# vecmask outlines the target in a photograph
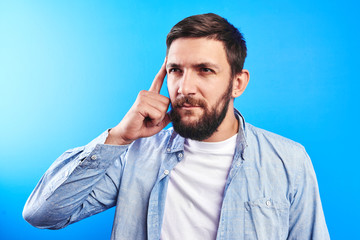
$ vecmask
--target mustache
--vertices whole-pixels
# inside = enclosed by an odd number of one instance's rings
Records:
[[[196,107],[206,107],[206,102],[200,99],[196,99],[192,97],[188,96],[183,96],[178,98],[172,104],[172,106],[175,108],[183,107],[184,105],[184,104]]]

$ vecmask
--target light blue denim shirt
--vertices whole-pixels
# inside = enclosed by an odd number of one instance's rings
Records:
[[[26,203],[23,213],[24,218],[35,227],[42,228],[58,229],[115,206],[116,209],[111,239],[160,239],[160,235],[167,187],[173,167],[183,159],[184,139],[171,129],[162,131],[151,137],[139,139],[128,145],[122,146],[104,145],[108,130],[85,146],[68,150],[56,160],[43,176]],[[316,177],[310,159],[302,146],[288,139],[255,127],[245,122],[239,112],[235,110],[240,122],[240,127],[233,159],[226,183],[217,234],[217,239],[260,239],[267,240],[298,239],[330,239],[323,214]]]

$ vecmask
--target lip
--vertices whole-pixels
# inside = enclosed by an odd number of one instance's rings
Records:
[[[185,104],[181,106],[180,105],[180,109],[188,110],[200,108],[200,106],[196,106]]]
[[[184,107],[196,107],[196,105],[192,105],[187,103],[185,103],[181,106]]]

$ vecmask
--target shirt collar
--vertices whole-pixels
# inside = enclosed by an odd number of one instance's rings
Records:
[[[246,137],[246,126],[244,117],[241,114],[238,110],[234,108],[234,112],[239,122],[239,129],[237,138],[236,142],[236,146],[234,155],[234,159],[238,159],[240,156],[244,161],[244,152],[247,146]],[[179,134],[174,131],[173,130],[171,136],[168,141],[167,146],[165,151],[168,153],[172,153],[182,151],[184,150],[184,143],[185,139],[179,135]]]

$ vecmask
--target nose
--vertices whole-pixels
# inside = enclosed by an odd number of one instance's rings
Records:
[[[193,71],[185,71],[181,77],[179,84],[178,93],[184,95],[192,95],[196,94],[196,77],[194,73],[191,72]]]

